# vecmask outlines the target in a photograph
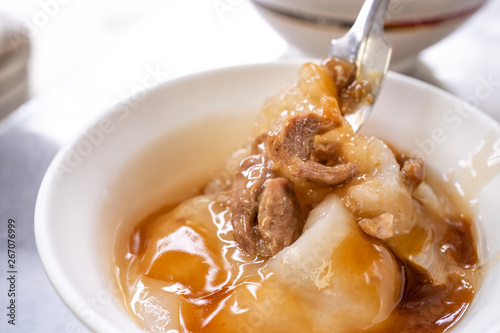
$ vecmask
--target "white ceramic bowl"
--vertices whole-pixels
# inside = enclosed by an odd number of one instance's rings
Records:
[[[97,332],[142,332],[121,303],[111,264],[112,246],[118,229],[130,228],[145,211],[152,210],[169,200],[168,191],[181,185],[188,179],[202,178],[222,165],[224,156],[248,136],[252,122],[248,120],[258,111],[265,98],[274,94],[285,84],[296,79],[299,63],[275,63],[237,67],[198,74],[165,83],[152,90],[138,103],[123,103],[108,112],[59,152],[49,168],[40,189],[35,212],[35,236],[41,260],[54,287],[67,305],[88,327]],[[428,166],[438,172],[447,172],[465,192],[465,198],[476,198],[476,214],[482,261],[489,262],[500,250],[500,225],[498,221],[498,198],[500,194],[500,126],[480,111],[467,107],[454,97],[431,86],[398,74],[389,73],[373,113],[361,131],[374,134],[407,151],[419,151],[425,158]],[[500,269],[498,265],[489,270],[483,286],[466,315],[454,332],[500,332],[500,319],[497,312],[500,301]],[[215,162],[203,158],[210,154],[215,156]],[[190,136],[196,139],[195,145],[185,140]]]
[[[386,19],[385,36],[393,47],[392,59],[390,69],[405,72],[410,71],[415,63],[418,52],[434,44],[448,35],[469,18],[473,13],[479,9],[486,0],[392,0],[389,5]],[[279,34],[298,49],[306,56],[313,57],[322,57],[327,55],[330,48],[330,41],[345,34],[355,21],[364,0],[253,0],[260,13]]]

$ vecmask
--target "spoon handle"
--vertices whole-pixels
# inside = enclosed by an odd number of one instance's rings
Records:
[[[356,20],[351,28],[343,37],[332,40],[329,55],[341,58],[347,60],[352,63],[355,63],[359,53],[363,50],[363,45],[366,44],[367,39],[371,37],[383,36],[383,30],[384,20],[388,5],[390,0],[365,0]]]
[[[354,131],[358,131],[371,112],[374,102],[378,96],[386,73],[389,65],[392,49],[390,45],[384,37],[384,19],[387,11],[389,0],[365,0],[365,1],[355,22],[349,31],[343,36],[337,39],[332,39],[329,56],[343,59],[356,65],[356,78],[362,80],[369,81],[371,89],[371,99],[365,103],[361,103],[356,111],[344,116],[352,126]]]

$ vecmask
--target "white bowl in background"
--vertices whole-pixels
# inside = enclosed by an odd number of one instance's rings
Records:
[[[148,92],[140,102],[120,104],[103,115],[57,154],[44,177],[37,200],[35,216],[35,236],[40,257],[50,281],[68,307],[91,329],[97,332],[143,332],[123,306],[113,273],[112,250],[117,231],[129,229],[146,213],[169,201],[168,192],[190,179],[204,176],[224,165],[224,156],[248,137],[252,123],[249,119],[258,112],[264,100],[275,93],[284,85],[296,79],[299,62],[250,65],[218,70],[189,76],[165,83]],[[465,192],[467,198],[474,197],[477,201],[475,207],[482,262],[491,262],[500,252],[500,225],[498,221],[498,198],[500,194],[500,126],[483,113],[464,104],[456,98],[436,88],[407,77],[390,72],[372,114],[362,129],[363,133],[374,134],[406,151],[419,151],[426,160],[427,166],[437,172],[447,172]],[[497,311],[500,300],[500,265],[490,268],[483,285],[465,316],[453,332],[500,332],[500,320]],[[183,140],[192,135],[197,136],[196,144],[192,145]],[[213,154],[216,159],[199,161],[208,154]],[[474,175],[473,170],[480,171],[480,176]]]
[[[408,72],[413,68],[418,52],[436,43],[448,35],[464,22],[486,2],[486,0],[392,0],[389,5],[385,25],[385,36],[393,47],[393,51],[390,69],[404,72]],[[320,58],[328,55],[331,39],[340,37],[346,33],[354,22],[363,3],[363,0],[252,0],[258,10],[273,28],[287,41],[301,51],[304,56]]]

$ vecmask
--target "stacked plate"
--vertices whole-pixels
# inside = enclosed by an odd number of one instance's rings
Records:
[[[8,114],[22,104],[28,97],[28,71],[27,67],[30,51],[30,42],[27,29],[22,25],[20,21],[4,13],[0,13],[0,119],[4,118]]]

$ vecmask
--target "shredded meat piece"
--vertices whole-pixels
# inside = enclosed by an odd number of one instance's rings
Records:
[[[269,155],[271,159],[277,166],[286,168],[293,176],[307,179],[319,184],[333,186],[343,183],[351,179],[358,173],[358,169],[356,165],[352,163],[344,163],[330,166],[321,164],[311,159],[314,143],[314,139],[317,134],[321,134],[333,129],[341,124],[341,121],[331,117],[324,117],[312,112],[307,112],[287,117],[282,123],[277,131],[273,132],[268,139]],[[325,110],[328,106],[329,100],[323,99]]]
[[[230,207],[233,232],[236,241],[246,253],[267,256],[273,256],[287,246],[293,243],[299,236],[301,227],[300,214],[300,208],[293,189],[291,181],[285,178],[274,178],[270,170],[270,159],[265,155],[250,155],[240,163],[233,188]]]
[[[369,104],[373,103],[373,96],[371,92],[371,86],[369,82],[365,80],[360,80],[356,78],[356,67],[355,65],[341,59],[332,57],[322,59],[322,64],[332,79],[337,89],[338,99],[341,112],[343,115],[351,113],[355,111],[360,102],[364,101]]]
[[[285,178],[275,178],[266,181],[264,189],[259,200],[258,225],[258,229],[263,241],[262,246],[258,246],[258,252],[263,255],[272,256],[291,244],[299,237],[301,230],[301,224],[299,219],[300,213],[300,208],[293,189],[291,181]]]
[[[399,164],[404,177],[404,182],[407,187],[412,191],[418,187],[423,180],[425,175],[424,170],[424,163],[423,159],[418,156],[410,157],[403,154],[396,155],[397,163]]]
[[[338,91],[343,89],[353,82],[355,78],[356,70],[356,66],[348,62],[335,57],[330,57],[328,58],[324,58],[321,63],[325,68],[332,79]]]
[[[256,245],[259,240],[259,236],[255,227],[259,206],[258,199],[262,191],[264,183],[270,176],[270,162],[267,155],[252,155],[244,159],[240,164],[234,181],[230,207],[233,230],[235,240],[248,254],[256,254]]]
[[[387,213],[383,213],[376,217],[372,218],[363,218],[358,221],[358,226],[367,234],[373,237],[383,240],[392,237],[394,234],[394,215]]]
[[[251,153],[254,154],[265,154],[266,152],[266,145],[268,138],[268,134],[266,133],[258,136],[252,141],[251,148]]]
[[[345,161],[342,155],[341,150],[342,148],[340,143],[334,142],[328,142],[326,143],[322,143],[314,147],[313,151],[311,155],[311,159],[321,164],[329,166],[338,164],[345,163]]]
[[[369,82],[365,80],[358,81],[356,80],[343,90],[339,92],[339,102],[341,110],[343,115],[351,113],[356,111],[357,107],[360,103],[364,101],[366,103],[371,104],[374,102],[374,98],[371,92],[371,86]]]
[[[311,112],[307,112],[287,117],[282,123],[278,130],[270,135],[268,140],[270,157],[276,164],[300,164],[300,161],[308,159],[312,153],[315,135],[320,134],[332,129],[332,125],[328,123],[320,116]]]
[[[358,169],[356,165],[352,163],[347,163],[330,166],[326,166],[316,162],[309,160],[304,162],[302,167],[298,171],[296,175],[301,178],[304,178],[323,185],[334,186],[342,184],[350,180],[357,175]]]

